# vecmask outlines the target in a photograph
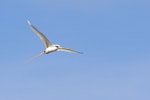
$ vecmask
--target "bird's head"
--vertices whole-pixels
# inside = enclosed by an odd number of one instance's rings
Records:
[[[61,46],[57,44],[53,46],[56,46],[54,47],[61,48]]]
[[[42,52],[45,54],[47,54],[46,50]]]

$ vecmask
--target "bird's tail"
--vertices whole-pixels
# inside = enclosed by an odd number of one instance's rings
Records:
[[[45,53],[43,52],[27,60],[26,62],[29,62],[39,57]]]

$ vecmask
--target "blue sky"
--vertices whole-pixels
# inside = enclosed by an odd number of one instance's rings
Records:
[[[26,0],[22,1],[18,0],[5,0],[0,3],[1,34],[0,41],[1,50],[0,62],[0,100],[149,100],[150,86],[149,74],[150,68],[150,15],[149,11],[150,7],[150,1],[146,0],[86,0]],[[27,59],[36,55],[43,51],[45,49],[40,39],[32,31],[27,24],[27,20],[30,20],[34,26],[35,26],[49,38],[52,43],[84,52],[84,54],[74,54],[63,52],[57,52],[42,56],[27,64],[24,63]]]

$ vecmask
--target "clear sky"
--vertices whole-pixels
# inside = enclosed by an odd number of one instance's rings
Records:
[[[0,4],[0,35],[1,33],[0,42],[0,100],[150,100],[150,0],[2,0]],[[43,43],[29,27],[26,21],[28,20],[49,38],[52,43],[61,45],[61,46],[74,49],[78,51],[84,52],[84,54],[75,54],[63,52],[57,52],[42,56],[29,63],[23,63],[28,59],[36,55],[45,50]]]

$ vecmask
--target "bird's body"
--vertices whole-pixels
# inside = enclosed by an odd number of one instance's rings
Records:
[[[45,49],[44,53],[45,51],[45,55],[46,54],[56,51],[57,51],[57,47],[54,45],[51,46]]]
[[[31,24],[29,20],[28,23],[32,30],[37,34],[44,44],[46,48],[44,52],[41,53],[37,56],[31,59],[32,60],[35,58],[39,57],[41,55],[46,54],[57,51],[64,51],[74,53],[80,53],[80,52],[66,48],[64,48],[59,45],[55,45],[50,42],[43,33],[42,33]]]

